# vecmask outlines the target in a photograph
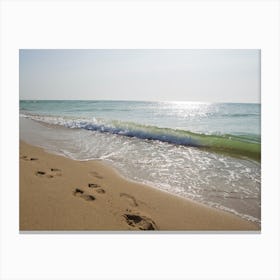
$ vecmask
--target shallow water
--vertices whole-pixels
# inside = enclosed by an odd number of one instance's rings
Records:
[[[38,119],[38,111],[35,116],[26,115],[26,110],[20,119],[20,135],[21,139],[31,144],[40,146],[51,152],[78,160],[100,159],[105,160],[116,168],[125,176],[131,179],[148,184],[166,191],[221,209],[234,213],[246,219],[260,223],[261,201],[260,195],[261,179],[260,174],[261,167],[259,162],[244,157],[240,158],[212,152],[192,146],[176,144],[158,140],[149,140],[137,137],[128,137],[124,135],[111,133],[110,131],[92,130],[65,127],[62,123],[57,123],[49,121],[48,117],[43,116],[43,122],[34,121],[27,118]]]
[[[94,120],[99,119],[109,121],[117,120],[125,122],[132,122],[138,124],[169,128],[174,129],[180,129],[196,133],[201,133],[215,135],[231,134],[237,136],[243,135],[260,141],[260,104],[240,103],[211,103],[189,102],[159,102],[137,101],[77,101],[73,100],[47,101],[20,101],[20,111],[35,114],[57,116],[67,116],[76,119],[83,119]]]
[[[240,157],[248,157],[256,160],[260,160],[261,143],[260,130],[260,104],[254,104],[211,103],[179,102],[147,102],[125,101],[20,101],[21,116],[46,123],[59,125],[71,128],[77,128],[118,135],[137,138],[147,140],[157,140],[168,143],[189,146],[201,147],[209,151],[213,151]]]

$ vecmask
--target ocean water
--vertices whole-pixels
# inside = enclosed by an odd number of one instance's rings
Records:
[[[260,162],[261,148],[260,113],[261,109],[259,104],[179,102],[107,101],[20,101],[20,138],[30,143],[43,147],[49,151],[78,160],[100,159],[106,161],[115,167],[122,174],[130,179],[149,184],[160,189],[221,209],[228,211],[256,223],[260,223],[261,209],[261,166]]]

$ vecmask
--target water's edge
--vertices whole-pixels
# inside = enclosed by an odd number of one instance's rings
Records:
[[[95,157],[87,158],[77,158],[77,155],[75,155],[75,151],[71,153],[71,150],[63,149],[59,149],[56,144],[59,139],[55,139],[54,146],[47,147],[48,142],[43,142],[40,137],[36,143],[36,135],[32,137],[32,141],[26,141],[32,133],[28,133],[31,134],[23,140],[21,136],[20,139],[32,145],[37,146],[44,149],[46,152],[62,156],[69,158],[73,160],[84,161],[92,160],[101,161],[115,170],[121,176],[127,180],[148,185],[158,190],[166,192],[169,194],[189,200],[193,202],[202,204],[209,207],[231,213],[243,219],[247,220],[256,224],[260,225],[260,220],[250,215],[247,215],[241,212],[240,213],[232,208],[227,207],[218,203],[213,202],[203,199],[192,199],[192,193],[189,193],[188,196],[181,193],[176,190],[176,185],[173,189],[172,179],[170,182],[166,181],[167,185],[163,186],[160,182],[153,182],[143,178],[147,178],[144,176],[133,176],[127,169],[125,163],[121,166],[118,162],[119,158],[117,158],[117,161],[114,161],[114,155],[109,154],[116,149],[116,147],[110,147],[108,155],[103,151]],[[44,127],[44,130],[48,129],[52,130],[55,129],[59,129],[59,135],[63,135],[62,140],[63,138],[67,139],[67,144],[71,143],[71,139],[68,138],[70,134],[76,141],[77,136],[72,136],[72,133],[79,136],[78,137],[82,137],[82,141],[85,141],[85,136],[89,135],[89,137],[95,137],[97,134],[91,134],[95,132],[87,132],[83,130],[79,129],[72,129],[55,125],[42,123],[34,120],[28,120],[28,122],[32,122],[39,124]],[[207,155],[207,152],[200,152],[197,154],[195,154],[196,148],[192,148],[190,151],[194,152],[194,156],[195,156],[202,161],[208,158],[203,159],[201,153]],[[166,178],[172,177],[172,173],[171,170],[166,170]],[[146,169],[145,162],[141,162],[141,157],[140,161],[136,163]],[[115,136],[118,140],[126,136]],[[128,139],[131,143],[139,140]],[[88,151],[89,150],[85,149],[84,153],[88,156]],[[102,135],[102,139],[105,140],[107,136]],[[90,142],[92,142],[94,138],[89,138]],[[63,143],[59,143],[60,147],[63,147]],[[100,132],[96,132],[98,133],[97,137],[99,137]],[[116,143],[118,148],[120,143]],[[135,144],[139,145],[139,141]],[[203,166],[206,163],[202,162]],[[40,128],[38,132],[40,135]],[[78,134],[82,132],[81,136]],[[64,136],[63,133],[67,133]],[[190,182],[185,181],[189,184]],[[134,147],[132,145],[132,150]],[[188,172],[191,170],[189,168]],[[199,180],[199,177],[196,178]],[[219,182],[222,183],[223,181]]]
[[[152,188],[156,190],[156,191],[163,192],[171,196],[173,196],[177,198],[183,199],[191,203],[193,203],[205,207],[219,211],[225,212],[238,217],[239,218],[250,222],[260,227],[260,223],[255,221],[252,221],[252,219],[247,219],[243,216],[241,215],[237,212],[235,213],[230,210],[232,209],[222,209],[205,204],[177,194],[168,191],[158,187],[151,182],[140,181],[134,180],[125,176],[113,163],[107,160],[99,159],[88,159],[80,160],[73,158],[68,157],[67,155],[50,150],[44,148],[44,146],[30,144],[25,141],[21,139],[20,140],[20,141],[29,145],[35,147],[42,149],[44,152],[58,156],[64,157],[64,158],[80,162],[97,162],[110,169],[110,171],[116,174],[120,177],[129,182],[140,184],[142,184],[150,188]],[[257,233],[260,231],[256,230],[258,231],[252,231]]]

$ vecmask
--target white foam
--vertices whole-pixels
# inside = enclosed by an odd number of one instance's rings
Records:
[[[60,128],[47,126],[26,120],[21,120],[21,138],[32,144],[42,146],[46,149],[73,159],[81,160],[100,159],[108,161],[126,177],[140,182],[147,183],[168,192],[198,201],[217,208],[231,212],[246,219],[259,222],[260,218],[260,165],[255,162],[223,156],[200,150],[192,147],[178,146],[156,141],[147,141],[136,138],[129,138],[124,136],[77,129]],[[27,123],[32,125],[29,129]]]

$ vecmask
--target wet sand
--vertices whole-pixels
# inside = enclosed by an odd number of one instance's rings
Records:
[[[220,211],[142,184],[130,181],[124,178],[108,165],[101,161],[77,161],[45,152],[43,149],[27,144],[20,141],[20,218],[19,227],[21,231],[42,230],[83,230],[102,231],[153,230],[183,231],[192,230],[225,230],[229,231],[238,230],[254,231],[259,230],[259,226],[226,212]]]

